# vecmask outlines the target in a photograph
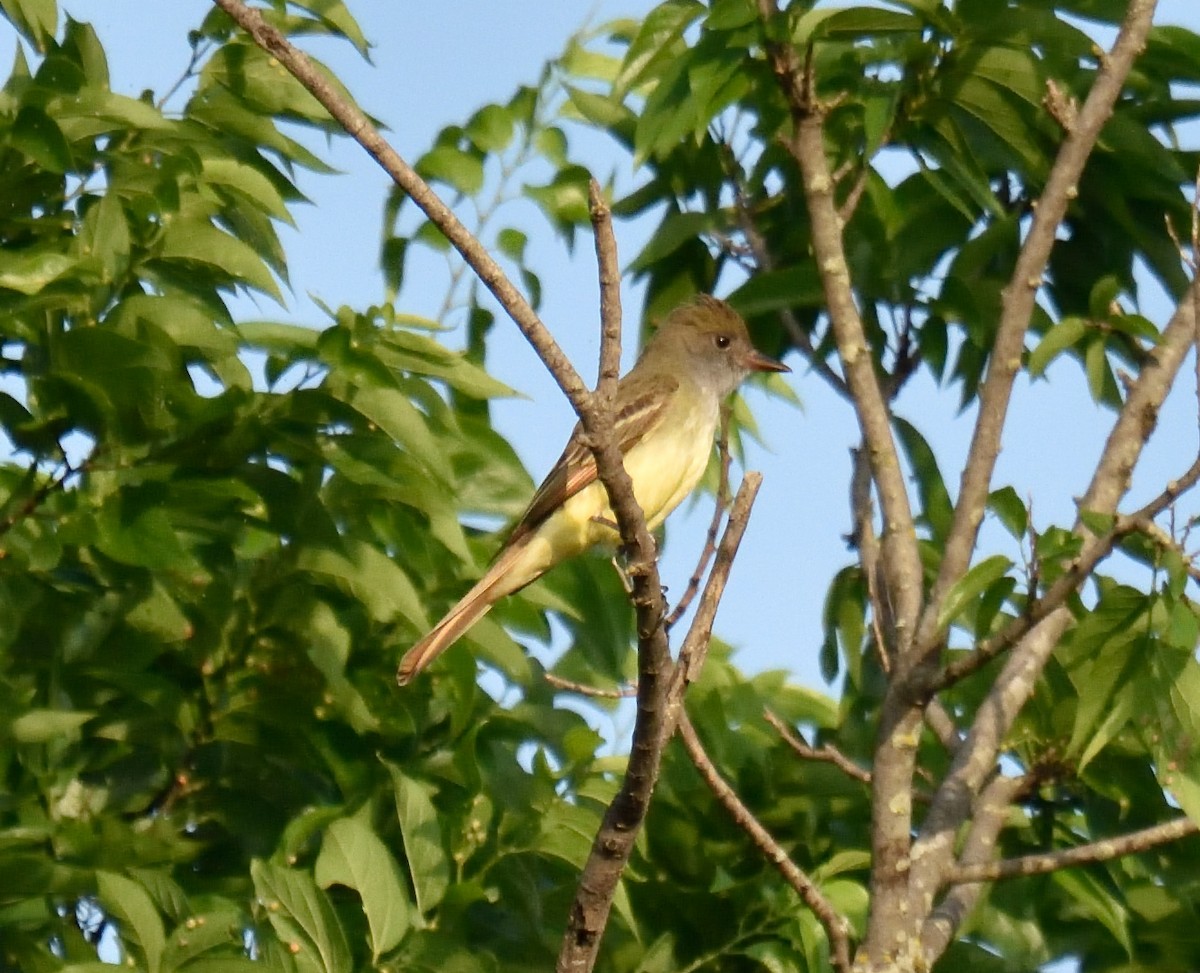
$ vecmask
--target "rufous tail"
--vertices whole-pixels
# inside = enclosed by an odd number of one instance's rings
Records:
[[[525,545],[518,544],[503,551],[485,574],[451,610],[434,627],[403,656],[397,670],[397,683],[404,687],[486,614],[498,599],[519,589],[533,579],[525,579],[518,583],[510,574],[511,568]]]

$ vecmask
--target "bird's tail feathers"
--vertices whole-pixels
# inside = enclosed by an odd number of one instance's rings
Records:
[[[504,550],[484,575],[436,625],[403,656],[397,669],[397,683],[402,686],[406,685],[463,635],[470,628],[487,613],[497,600],[522,586],[513,587],[503,582],[511,582],[509,570],[525,546],[518,544]]]

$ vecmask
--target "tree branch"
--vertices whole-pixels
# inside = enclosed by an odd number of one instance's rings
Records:
[[[1031,627],[1018,641],[978,709],[971,728],[935,796],[913,849],[911,896],[915,907],[942,886],[951,866],[954,837],[959,826],[968,819],[973,797],[994,769],[1001,746],[1073,616],[1068,608],[1062,605]],[[1110,516],[1129,485],[1129,479],[1154,426],[1158,412],[1192,344],[1196,325],[1195,303],[1188,294],[1180,304],[1132,386],[1110,434],[1091,483],[1079,508]],[[1074,529],[1085,540],[1093,536],[1080,520]],[[1200,286],[1193,280],[1192,292]]]
[[[678,723],[678,734],[693,764],[706,784],[734,821],[796,892],[822,923],[830,942],[833,966],[842,973],[849,973],[851,966],[849,947],[850,926],[845,917],[838,913],[816,885],[790,857],[769,832],[739,798],[733,789],[723,778],[707,754],[699,737],[685,712],[681,710]]]
[[[977,801],[960,858],[960,865],[970,868],[974,863],[988,862],[994,857],[997,839],[1007,819],[1010,806],[1028,786],[1028,779],[997,775],[984,789]],[[924,921],[920,942],[927,963],[930,967],[946,949],[956,932],[978,902],[984,887],[977,883],[959,885],[951,890]]]
[[[788,146],[800,170],[811,223],[812,246],[842,367],[864,438],[869,463],[883,515],[881,557],[888,606],[893,618],[894,646],[881,649],[905,668],[919,615],[922,596],[923,572],[907,489],[891,427],[889,408],[875,369],[874,356],[854,299],[834,193],[834,184],[824,146],[823,110],[814,99],[811,47],[803,69],[792,45],[769,40],[770,29],[778,14],[777,0],[756,0],[767,37],[763,43],[791,113],[794,129]],[[911,793],[917,744],[922,720],[921,710],[896,692],[896,677],[892,676],[882,711],[879,741],[873,763],[871,917],[866,948],[872,959],[882,961],[913,938],[883,940],[883,934],[900,936],[913,920],[905,915],[912,814]]]
[[[383,167],[449,240],[514,320],[574,407],[596,460],[598,475],[605,488],[628,556],[639,639],[639,679],[637,716],[630,760],[622,787],[606,813],[570,915],[559,970],[590,970],[618,878],[643,818],[659,768],[671,661],[663,620],[667,610],[658,576],[655,547],[613,436],[612,394],[608,387],[615,385],[614,361],[619,362],[619,296],[615,295],[615,253],[610,233],[598,242],[603,302],[602,394],[591,394],[535,312],[490,255],[417,173],[390,147],[358,107],[341,98],[311,61],[242,0],[214,0],[262,47],[277,59]],[[605,236],[605,207],[601,204],[596,215],[601,238]]]
[[[1156,6],[1156,0],[1131,0],[1124,22],[1109,54],[1105,58],[1084,104],[1073,119],[1034,209],[1033,219],[1009,281],[1002,293],[1002,311],[979,399],[978,413],[949,534],[946,540],[939,573],[925,607],[917,639],[919,655],[927,657],[938,651],[943,637],[937,623],[946,595],[968,568],[983,518],[1015,378],[1021,366],[1026,334],[1059,227],[1076,192],[1078,180],[1138,54],[1143,50]]]
[[[1177,498],[1200,482],[1200,457],[1180,477],[1170,482],[1158,496],[1132,514],[1118,518],[1112,527],[1103,535],[1093,536],[1085,542],[1085,547],[1042,597],[1035,600],[1028,611],[1014,618],[998,633],[978,643],[970,654],[945,666],[934,680],[933,692],[940,691],[976,672],[994,658],[1015,644],[1035,625],[1065,604],[1069,597],[1076,592],[1091,575],[1101,561],[1109,555],[1122,538],[1154,527],[1153,518],[1168,508]]]
[[[681,712],[683,692],[705,659],[716,611],[761,481],[761,474],[747,473],[732,507],[726,528],[693,622],[681,648],[679,660],[672,668],[669,655],[663,663],[647,648],[639,614],[639,667],[638,706],[629,760],[621,788],[604,815],[578,883],[556,967],[558,973],[592,970],[620,878],[645,816],[661,764],[662,753],[675,728]],[[660,613],[653,634],[666,642]]]
[[[734,204],[739,226],[758,270],[769,272],[775,269],[775,261],[751,214],[740,169],[729,145],[723,142],[721,156],[734,191]],[[808,362],[811,369],[823,378],[835,392],[849,401],[850,393],[845,381],[829,364],[823,357],[818,356],[811,339],[789,308],[779,310],[779,318],[792,344]]]
[[[870,785],[872,776],[870,771],[864,769],[847,757],[836,748],[828,744],[815,748],[795,734],[792,729],[778,716],[768,709],[764,711],[764,717],[776,730],[784,741],[800,758],[806,760],[831,763],[851,778],[865,784]]]
[[[922,572],[907,489],[891,429],[891,418],[875,368],[871,349],[852,290],[842,236],[842,227],[834,198],[834,181],[824,149],[824,109],[816,103],[812,90],[811,61],[802,67],[792,46],[768,40],[764,44],[792,114],[794,129],[788,147],[800,170],[812,228],[812,246],[843,371],[867,446],[867,454],[884,518],[883,563],[896,624],[897,648],[903,655],[916,623],[922,594]],[[757,0],[760,16],[766,25],[778,14],[776,0]]]
[[[620,289],[620,274],[616,243],[612,227],[611,210],[597,181],[593,177],[589,182],[589,213],[593,227],[600,286],[601,348],[596,393],[611,411],[620,372],[621,352],[622,315]]]
[[[988,882],[1013,877],[1037,875],[1081,865],[1098,863],[1141,852],[1200,832],[1200,827],[1188,817],[1181,817],[1174,820],[1145,828],[1116,838],[1104,839],[1068,849],[988,862],[963,863],[949,871],[946,881],[955,884]]]
[[[366,150],[448,239],[513,320],[539,356],[582,420],[591,411],[588,391],[583,381],[528,302],[507,277],[500,266],[433,190],[386,141],[369,119],[357,106],[341,97],[328,80],[306,55],[293,46],[278,30],[266,22],[260,11],[249,7],[241,0],[212,0],[222,9],[261,47],[269,53],[313,95],[352,138]]]

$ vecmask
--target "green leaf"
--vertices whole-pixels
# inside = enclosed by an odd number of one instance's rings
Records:
[[[495,153],[502,151],[511,142],[514,131],[514,123],[511,111],[499,105],[492,104],[485,106],[474,114],[465,127],[466,135],[481,151]]]
[[[484,169],[482,159],[477,155],[449,145],[441,145],[432,149],[419,159],[416,169],[426,180],[443,182],[464,195],[473,195],[479,192],[484,183]]]
[[[953,506],[937,463],[936,456],[924,438],[912,424],[897,416],[893,422],[909,461],[913,468],[924,516],[928,522],[935,540],[943,538],[949,530],[953,516]]]
[[[642,23],[628,48],[621,68],[613,83],[614,94],[619,98],[645,78],[655,67],[672,59],[677,53],[675,41],[682,36],[687,27],[706,13],[706,7],[697,0],[667,0],[653,8]]]
[[[571,85],[565,85],[569,103],[576,110],[581,118],[599,128],[612,128],[631,118],[631,113],[625,105],[611,96],[596,94]]]
[[[658,263],[684,245],[705,233],[724,225],[724,219],[719,212],[687,212],[673,211],[666,215],[650,240],[630,265],[630,272],[643,271]]]
[[[336,883],[354,889],[359,893],[370,931],[373,957],[375,961],[398,944],[412,926],[408,895],[401,880],[396,862],[385,844],[359,816],[334,821],[327,829],[314,868],[315,882],[324,889]]]
[[[358,23],[341,0],[295,0],[297,6],[309,11],[341,36],[349,40],[364,58],[368,55],[369,45]]]
[[[240,198],[262,210],[275,219],[294,224],[293,219],[282,196],[274,183],[256,167],[235,158],[220,156],[206,156],[203,160],[203,177],[207,182],[237,191]]]
[[[44,744],[59,739],[73,737],[77,734],[81,727],[96,716],[96,712],[72,710],[32,709],[15,718],[6,730],[14,741],[20,744]]]
[[[354,389],[347,397],[350,404],[394,440],[405,447],[421,462],[427,465],[443,483],[452,479],[452,471],[444,449],[430,430],[427,418],[401,390],[395,388],[377,385]]]
[[[451,882],[450,865],[444,849],[438,815],[431,801],[432,789],[427,785],[404,774],[399,766],[385,760],[384,764],[392,778],[396,808],[410,877],[415,891],[419,913],[427,914],[441,903]]]
[[[372,618],[382,623],[394,622],[398,616],[405,618],[417,629],[426,629],[429,623],[413,584],[401,567],[385,554],[361,539],[346,538],[344,553],[325,548],[305,548],[297,558],[297,569],[326,577],[361,601]]]
[[[6,288],[28,295],[37,295],[49,284],[77,265],[75,260],[63,254],[42,249],[33,249],[15,254],[7,253],[0,268],[0,288]]]
[[[74,164],[71,151],[66,138],[58,124],[40,108],[27,105],[21,108],[12,127],[10,138],[12,145],[43,168],[53,172],[64,173],[71,171]]]
[[[1200,740],[1200,666],[1193,654],[1194,649],[1178,650],[1161,645],[1150,657],[1149,686],[1141,695],[1143,706],[1139,714],[1142,732],[1154,756],[1153,767],[1159,782],[1169,790],[1185,813],[1194,821],[1200,823],[1200,750],[1193,741]]]
[[[244,944],[245,914],[239,909],[229,907],[216,909],[188,917],[176,927],[168,937],[162,963],[163,970],[185,973],[262,973],[264,964],[255,962],[244,956]]]
[[[864,7],[848,7],[844,8],[820,8],[807,11],[798,18],[792,32],[792,41],[797,45],[802,46],[817,38],[855,38],[890,33],[918,33],[925,29],[924,21],[911,14],[884,9]]]
[[[1069,896],[1084,914],[1089,915],[1106,928],[1124,950],[1127,957],[1132,958],[1135,952],[1131,934],[1129,917],[1125,907],[1107,884],[1085,870],[1079,869],[1061,869],[1051,873],[1053,882]]]
[[[234,279],[257,289],[281,301],[282,296],[275,280],[263,259],[244,242],[220,230],[205,219],[180,219],[171,221],[166,228],[158,258],[169,261],[180,261],[214,268]]]
[[[1029,527],[1028,514],[1025,505],[1013,487],[1006,486],[990,493],[988,500],[988,507],[997,517],[1009,533],[1018,540],[1023,539]]]
[[[973,567],[949,589],[939,612],[937,626],[939,630],[944,630],[968,609],[970,604],[990,586],[1004,576],[1014,563],[1010,559],[1001,555],[995,555],[985,559]]]
[[[1029,356],[1028,369],[1032,377],[1041,377],[1050,363],[1063,351],[1077,344],[1087,332],[1087,322],[1083,318],[1071,316],[1064,318],[1049,330]]]
[[[58,13],[56,0],[0,0],[0,9],[28,41],[40,52],[45,52],[48,44],[52,42],[58,21]]]
[[[823,306],[824,292],[815,268],[811,263],[806,262],[783,270],[759,272],[730,294],[728,300],[743,316],[755,316],[800,307],[809,308]]]
[[[292,951],[297,968],[304,973],[351,973],[353,966],[351,954],[336,914],[328,898],[308,874],[282,867],[260,859],[251,861],[250,872],[258,899],[265,907],[267,916],[278,937]]]
[[[139,947],[144,957],[148,973],[158,973],[165,944],[165,935],[161,918],[149,895],[141,885],[121,875],[106,871],[97,871],[98,897],[103,908],[118,919],[121,939]]]

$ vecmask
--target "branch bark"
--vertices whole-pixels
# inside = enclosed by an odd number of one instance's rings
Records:
[[[1001,747],[1016,717],[1029,698],[1048,659],[1073,618],[1069,609],[1061,605],[1032,627],[1013,647],[1002,669],[978,709],[971,728],[935,797],[914,846],[911,891],[913,907],[937,893],[950,873],[955,832],[969,817],[973,797],[994,769]],[[1196,306],[1190,294],[1182,300],[1133,385],[1113,427],[1091,483],[1079,507],[1103,515],[1112,514],[1129,485],[1129,479],[1154,426],[1158,412],[1193,342],[1196,326]],[[1086,540],[1094,536],[1080,520],[1074,530]],[[1194,280],[1191,291],[1199,286]]]
[[[917,640],[919,653],[926,658],[938,651],[944,633],[938,630],[937,620],[949,590],[968,569],[984,514],[1015,378],[1021,367],[1026,335],[1058,229],[1077,190],[1077,182],[1138,55],[1145,47],[1157,0],[1132,0],[1118,35],[1080,111],[1074,116],[1034,210],[1033,220],[1010,279],[1002,293],[1002,311],[985,378],[979,394],[978,414],[937,579],[923,612]]]
[[[793,46],[769,39],[779,13],[776,0],[756,0],[765,35],[764,46],[792,116],[793,132],[788,147],[801,173],[812,230],[812,246],[842,367],[864,438],[867,458],[883,515],[881,562],[895,645],[880,649],[891,656],[894,668],[905,668],[921,607],[923,572],[907,489],[891,427],[891,416],[852,290],[834,191],[835,187],[824,145],[824,110],[814,99],[810,57],[803,67]],[[872,918],[865,947],[872,957],[892,956],[896,942],[880,940],[880,930],[904,930],[912,921],[905,915],[912,814],[911,792],[917,743],[922,723],[921,708],[890,691],[883,708],[872,781],[872,859],[871,888]],[[896,673],[889,685],[895,687]]]
[[[679,660],[672,668],[668,654],[664,668],[639,644],[638,707],[629,760],[621,788],[606,811],[579,880],[556,966],[558,973],[592,970],[618,884],[645,816],[665,748],[681,716],[683,692],[705,659],[716,611],[738,547],[745,530],[762,476],[747,472],[736,498],[693,622],[681,648]],[[656,632],[663,633],[663,615],[659,616]]]
[[[1101,840],[1068,849],[995,861],[960,864],[947,875],[947,882],[956,884],[988,882],[1014,877],[1037,875],[1081,865],[1098,863],[1146,851],[1156,847],[1200,832],[1200,827],[1188,817],[1175,819],[1115,838]]]
[[[629,561],[628,573],[634,586],[630,597],[637,615],[639,672],[637,715],[630,759],[623,785],[605,816],[579,886],[558,964],[560,970],[590,970],[620,874],[641,824],[658,771],[663,746],[673,724],[668,719],[668,689],[672,668],[665,628],[666,604],[657,570],[656,549],[613,437],[612,401],[619,361],[620,308],[615,250],[606,206],[597,191],[592,192],[602,293],[602,347],[599,390],[592,394],[534,311],[482,245],[424,181],[383,138],[359,108],[340,97],[314,64],[256,11],[240,0],[214,0],[252,39],[280,62],[381,165],[449,240],[522,331],[573,406],[596,459],[598,476],[605,487]],[[725,533],[741,535],[746,521],[735,524],[732,517]],[[710,626],[722,585],[718,585],[707,614]],[[719,556],[714,575],[722,567]]]

